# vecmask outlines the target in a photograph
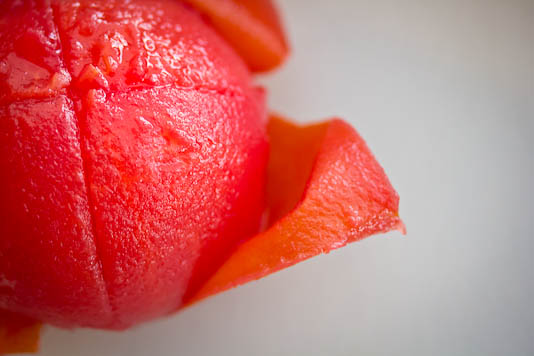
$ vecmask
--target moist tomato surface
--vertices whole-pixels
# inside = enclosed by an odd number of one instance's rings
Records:
[[[57,325],[120,328],[177,310],[186,295],[191,295],[216,270],[238,242],[257,232],[264,203],[265,172],[268,150],[265,129],[264,93],[251,84],[250,73],[243,61],[192,8],[177,1],[6,1],[0,2],[0,130],[0,307]]]

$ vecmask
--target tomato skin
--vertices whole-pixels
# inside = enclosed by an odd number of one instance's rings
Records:
[[[181,306],[184,294],[194,292],[209,275],[213,273],[236,244],[257,232],[264,206],[265,176],[268,151],[263,90],[254,87],[245,63],[194,10],[176,1],[76,1],[3,1],[0,25],[0,80],[5,84],[0,91],[0,171],[5,172],[0,179],[0,307],[49,323],[65,327],[82,326],[119,329],[172,312]]]
[[[0,355],[14,353],[34,353],[38,351],[39,341],[39,336],[41,328],[41,323],[18,314],[8,312],[0,310]]]
[[[252,72],[266,72],[274,69],[282,64],[289,54],[289,47],[278,12],[272,0],[182,0],[194,7],[206,17],[212,25],[228,42],[247,64]]]
[[[322,253],[326,253],[374,234],[395,230],[405,233],[405,227],[398,215],[399,198],[384,172],[364,141],[352,127],[340,119],[332,119],[318,124],[299,126],[274,115],[267,126],[271,144],[268,174],[268,210],[271,217],[269,229],[242,243],[196,294],[187,300],[187,305],[234,287],[263,277]]]

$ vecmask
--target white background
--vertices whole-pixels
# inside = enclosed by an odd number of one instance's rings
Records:
[[[409,230],[406,238],[397,233],[373,237],[211,299],[173,317],[121,333],[45,329],[41,355],[133,356],[138,355],[307,355],[534,355],[534,188],[534,1],[486,0],[331,1],[279,0],[293,47],[292,58],[275,74],[260,80],[270,90],[270,107],[304,123],[337,115],[351,122],[367,141],[401,196],[400,212]]]

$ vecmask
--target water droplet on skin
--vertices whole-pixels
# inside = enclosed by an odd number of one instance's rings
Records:
[[[142,40],[144,45],[144,48],[149,52],[154,52],[156,49],[155,41],[152,38],[145,34],[145,35]]]
[[[138,25],[139,29],[146,31],[148,31],[152,30],[152,24],[151,24],[147,22],[143,22]]]
[[[117,55],[117,61],[118,63],[122,63],[124,49],[128,46],[128,43],[126,39],[120,33],[116,32],[109,38],[109,42],[111,46],[111,48],[115,50]]]
[[[151,128],[155,128],[154,127],[151,122],[150,122],[142,116],[140,116],[138,117],[139,121],[141,121],[143,125]]]

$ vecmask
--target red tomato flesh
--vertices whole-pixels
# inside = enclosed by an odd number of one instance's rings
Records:
[[[268,152],[263,92],[251,84],[249,71],[244,62],[195,11],[177,1],[116,0],[75,2],[54,0],[50,1],[3,1],[0,5],[0,81],[7,84],[0,88],[0,254],[0,307],[55,325],[120,328],[177,310],[186,294],[192,294],[212,274],[237,243],[257,231],[264,204],[265,172]]]

